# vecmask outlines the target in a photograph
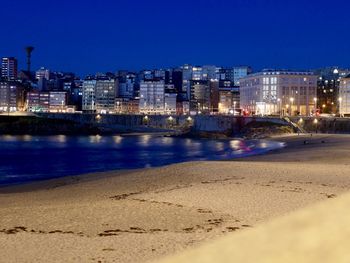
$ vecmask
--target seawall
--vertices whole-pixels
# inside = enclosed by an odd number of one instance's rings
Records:
[[[82,124],[92,124],[98,127],[112,132],[129,131],[153,131],[157,130],[172,131],[186,131],[190,130],[195,133],[203,132],[214,133],[221,133],[229,135],[238,135],[247,124],[254,122],[265,122],[273,123],[277,125],[289,125],[288,122],[282,119],[273,117],[250,117],[234,116],[212,115],[179,116],[175,115],[171,116],[163,115],[124,115],[112,114],[108,115],[90,114],[73,114],[41,113],[37,115],[42,118],[67,120]]]
[[[291,120],[306,131],[316,133],[316,132],[320,133],[341,134],[349,134],[350,132],[350,118],[322,117],[317,118],[311,117],[292,117]]]

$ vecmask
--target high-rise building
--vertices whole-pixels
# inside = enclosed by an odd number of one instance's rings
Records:
[[[332,67],[328,68],[324,68],[313,71],[318,75],[317,90],[317,106],[318,110],[322,113],[336,113],[338,109],[338,104],[337,104],[339,96],[339,87],[342,76],[343,77],[350,73],[350,70],[340,69],[336,67]]]
[[[204,65],[202,68],[202,79],[205,80],[218,80],[220,76],[220,68],[213,65]]]
[[[172,71],[172,84],[173,84],[175,89],[177,93],[182,93],[183,91],[182,87],[183,83],[183,74],[181,70],[177,69]]]
[[[100,79],[102,80],[97,80],[95,88],[95,109],[97,113],[104,113],[102,114],[110,113],[114,113],[115,111],[115,101],[117,96],[118,84],[117,80],[113,79]]]
[[[217,79],[211,79],[210,81],[209,79],[210,91],[210,112],[218,112],[219,98],[219,80]]]
[[[248,75],[240,80],[240,102],[242,109],[254,114],[265,115],[280,114],[293,115],[311,115],[315,110],[315,103],[317,84],[317,76],[310,72],[282,71],[274,70],[270,70]]]
[[[95,110],[95,100],[96,100],[95,96],[96,88],[96,84],[97,80],[95,79],[87,79],[83,81],[82,94],[82,110],[88,112],[94,112]]]
[[[190,110],[193,111],[197,112],[206,113],[210,111],[210,85],[208,81],[202,80],[194,80],[190,81]]]
[[[192,67],[192,76],[191,80],[195,80],[198,81],[203,80],[207,80],[207,76],[206,74],[204,79],[203,73],[204,74],[203,72],[203,68],[199,66],[194,66],[196,67]]]
[[[13,80],[17,78],[17,59],[13,57],[3,57],[1,63],[1,77],[7,80]]]
[[[38,70],[37,70],[35,75],[37,80],[44,78],[47,80],[51,79],[50,78],[50,70],[48,69],[44,69],[46,68],[42,67]]]
[[[20,92],[18,85],[15,84],[17,83],[13,83],[6,81],[1,81],[0,84],[0,112],[14,112],[19,110],[19,106]]]
[[[50,72],[49,70],[44,68],[45,67],[41,67],[40,69],[36,71],[35,76],[38,82],[38,88],[40,91],[44,91],[47,90],[47,86],[48,82],[50,79]]]
[[[165,105],[164,100],[165,89],[165,85],[163,80],[149,80],[147,81],[141,81],[140,86],[140,92],[139,109],[141,113],[150,114],[163,114]]]
[[[176,104],[177,94],[175,93],[165,93],[164,96],[164,112],[167,114],[176,114]]]
[[[136,76],[134,73],[129,73],[131,72],[127,73],[126,73],[118,77],[119,82],[118,95],[121,98],[132,98],[135,96]]]
[[[347,115],[348,117],[350,114],[350,74],[341,79],[340,83],[339,92],[339,97],[337,101],[338,105],[339,113],[341,116]]]
[[[240,86],[240,79],[247,76],[248,75],[252,73],[252,71],[251,67],[247,66],[238,66],[233,68],[233,75],[234,85],[236,86]],[[232,78],[232,75],[229,77]]]

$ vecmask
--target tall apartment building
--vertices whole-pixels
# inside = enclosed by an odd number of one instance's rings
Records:
[[[46,68],[42,67],[38,70],[37,70],[35,75],[37,80],[42,79],[40,78],[45,78],[47,80],[51,79],[50,78],[50,70],[48,69],[44,69]]]
[[[276,114],[295,115],[299,114],[304,115],[311,115],[315,110],[315,103],[317,84],[317,76],[310,72],[282,71],[272,71],[270,70],[248,75],[240,80],[240,103],[243,110],[248,111],[253,114],[266,115]]]
[[[20,96],[20,88],[14,83],[9,82],[5,81],[1,81],[3,82],[0,82],[0,112],[13,112],[18,111],[21,105],[20,101],[21,97]]]
[[[84,80],[83,84],[82,93],[82,110],[86,112],[109,113],[114,113],[118,87],[118,81],[114,79],[109,79],[88,79]]]
[[[165,93],[164,96],[164,113],[169,114],[176,114],[177,102],[177,94],[175,93]]]
[[[217,79],[212,79],[207,82],[209,82],[210,92],[210,109],[209,107],[210,112],[218,112],[219,100],[219,80]]]
[[[136,78],[136,74],[132,73],[124,73],[126,74],[121,74],[118,78],[119,85],[118,88],[118,96],[121,98],[133,98],[135,94]]]
[[[96,101],[95,94],[96,84],[97,80],[95,79],[87,79],[83,81],[82,92],[82,110],[86,112],[94,112],[95,110],[95,99]]]
[[[190,110],[193,111],[205,113],[210,111],[210,84],[208,81],[202,80],[193,80],[191,81],[190,82]]]
[[[350,74],[341,79],[340,83],[339,92],[339,97],[337,102],[339,110],[339,113],[341,116],[348,115],[349,117],[350,113]]]
[[[17,78],[17,59],[13,57],[3,57],[1,61],[1,77],[7,80],[13,80]]]
[[[336,68],[337,67],[332,67],[328,68],[324,68],[316,70],[315,72],[318,76],[317,95],[317,107],[321,113],[336,113],[338,110],[339,86],[340,86],[341,78],[347,76],[350,72],[349,70]]]
[[[98,80],[96,81],[95,92],[95,109],[97,113],[115,113],[115,104],[117,95],[117,91],[118,87],[117,84],[117,80],[113,79],[107,79],[103,80]]]
[[[139,107],[140,113],[151,114],[163,114],[164,112],[165,104],[164,100],[165,96],[165,84],[163,80],[149,80],[145,81],[141,81],[140,86],[140,94]]]
[[[50,72],[49,70],[44,68],[45,67],[41,67],[40,69],[36,71],[35,76],[38,82],[38,89],[41,91],[47,90],[47,84],[50,79]]]

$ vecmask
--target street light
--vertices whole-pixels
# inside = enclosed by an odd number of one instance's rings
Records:
[[[236,101],[234,101],[233,103],[234,107],[233,110],[233,114],[235,117],[236,107]]]
[[[290,99],[291,105],[290,112],[291,110],[290,114],[292,117],[293,113],[293,105],[294,99],[292,96]]]
[[[318,131],[318,121],[316,117],[313,122],[315,124],[316,128],[316,134]]]

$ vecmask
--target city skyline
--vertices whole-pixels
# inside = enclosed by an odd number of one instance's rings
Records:
[[[221,65],[225,67],[233,65],[250,65],[256,71],[266,68],[312,69],[330,66],[348,67],[350,58],[347,48],[350,39],[346,34],[346,26],[349,21],[346,11],[350,4],[345,1],[337,1],[331,4],[325,1],[285,1],[281,3],[272,0],[250,1],[192,1],[187,3],[181,1],[171,4],[154,1],[126,3],[121,1],[106,1],[95,3],[60,1],[60,4],[48,9],[43,1],[29,2],[19,1],[2,3],[3,19],[13,22],[7,24],[3,32],[7,37],[0,46],[1,57],[13,56],[18,58],[19,68],[25,68],[25,54],[23,47],[29,45],[35,46],[31,67],[36,70],[42,66],[60,71],[75,72],[82,76],[99,72],[115,71],[119,69],[138,70],[149,68],[166,68],[184,64],[203,65]]]

